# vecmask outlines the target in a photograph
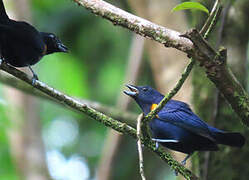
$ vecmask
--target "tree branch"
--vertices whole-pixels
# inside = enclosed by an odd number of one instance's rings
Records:
[[[147,37],[165,45],[167,47],[172,47],[177,49],[186,53],[195,60],[199,61],[201,66],[204,65],[205,70],[208,77],[216,86],[224,96],[241,119],[247,127],[249,125],[249,96],[234,76],[230,69],[227,67],[226,63],[221,63],[226,61],[226,51],[216,52],[199,34],[197,30],[192,30],[185,34],[184,38],[181,37],[179,32],[169,29],[163,27],[155,24],[149,21],[131,14],[120,9],[108,3],[101,0],[74,0],[78,5],[82,5],[93,13],[102,17],[110,21],[115,25],[119,25],[145,37]],[[190,39],[193,43],[189,42]]]
[[[122,122],[126,122],[134,127],[136,126],[136,121],[138,114],[130,112],[125,111],[125,112],[120,110],[120,109],[102,104],[98,102],[93,101],[75,97],[72,98],[76,99],[82,103],[87,105],[101,112],[113,117],[113,118],[117,119]],[[40,98],[45,99],[57,104],[65,106],[65,104],[62,104],[51,97],[38,90],[34,88],[30,85],[23,82],[14,77],[12,77],[6,73],[2,72],[0,72],[0,82],[4,84],[22,91],[30,95],[32,95]]]
[[[167,47],[172,47],[187,53],[190,53],[194,48],[193,43],[187,39],[180,37],[180,33],[176,31],[157,25],[149,21],[139,17],[131,14],[112,5],[104,1],[100,0],[74,0],[78,5],[82,5],[93,13],[102,17],[110,21],[115,25],[118,25],[126,28],[134,32],[143,36],[154,40],[165,45]]]
[[[36,81],[33,86],[35,88],[41,91],[50,97],[54,99],[62,104],[64,104],[77,111],[85,114],[97,121],[121,133],[129,135],[137,140],[137,133],[135,129],[128,125],[120,122],[97,111],[87,106],[87,104],[83,104],[69,96],[68,96],[57,90],[53,88],[48,86],[44,83],[39,81]],[[169,154],[165,153],[163,149],[161,148],[156,149],[155,143],[149,139],[142,140],[142,142],[147,148],[154,152],[173,169],[183,175],[186,179],[196,180],[197,178],[191,171],[187,169],[172,158]],[[0,61],[0,69],[11,74],[17,78],[22,80],[31,85],[32,85],[32,78],[23,72],[9,65],[4,62]]]
[[[249,125],[249,97],[247,93],[235,77],[230,69],[226,63],[227,57],[227,53],[226,49],[222,48],[217,52],[204,40],[197,30],[193,29],[186,33],[184,36],[191,39],[195,45],[197,49],[197,53],[201,53],[202,58],[198,58],[201,64],[199,65],[204,66],[206,73],[208,77],[216,86],[230,104],[235,112],[236,112],[241,119],[244,124],[248,127]]]

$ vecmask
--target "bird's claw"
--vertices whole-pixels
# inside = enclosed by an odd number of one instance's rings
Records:
[[[33,74],[32,81],[32,86],[34,86],[36,82],[37,79],[38,81],[38,76],[35,74]]]
[[[156,151],[159,147],[159,146],[158,142],[154,142],[157,144],[155,144],[156,146]]]
[[[33,74],[32,81],[32,86],[34,86],[36,82],[37,79],[38,81],[38,77],[31,67],[32,66],[28,66],[28,67],[32,73]]]
[[[186,164],[186,160],[182,160],[184,161],[181,161],[181,163],[184,167]]]
[[[192,153],[189,154],[184,158],[185,159],[181,161],[181,163],[184,167],[186,164],[187,160],[191,157]]]
[[[159,147],[159,143],[158,145],[157,139],[153,138],[151,140],[155,142],[155,146],[156,146],[155,150],[157,150]]]

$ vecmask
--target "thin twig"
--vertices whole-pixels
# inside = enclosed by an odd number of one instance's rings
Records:
[[[156,115],[166,104],[180,89],[185,81],[189,75],[194,65],[195,61],[191,58],[191,61],[183,72],[181,77],[175,86],[161,101],[156,108],[149,113],[145,118],[147,122],[153,119]],[[204,34],[204,38],[207,38],[208,35],[213,28],[215,24],[214,22],[215,22],[218,17],[217,15],[219,11],[219,7],[218,2],[220,0],[216,0],[215,4],[209,17],[212,17],[211,21],[208,17],[206,24],[204,25],[208,27],[202,29],[202,33]]]
[[[209,29],[211,22],[214,18],[215,12],[218,8],[219,10],[218,6],[219,4],[219,0],[216,0],[214,4],[209,17],[208,18],[200,31],[200,32],[203,36],[208,29]]]
[[[142,120],[144,116],[143,114],[140,114],[137,119],[137,144],[138,148],[139,160],[140,173],[141,177],[142,180],[146,180],[145,174],[144,171],[143,153],[142,150],[143,152],[142,148],[142,144],[141,140],[143,137],[143,133],[141,132],[141,128]]]
[[[203,32],[204,34],[203,36],[205,40],[206,38],[207,40],[208,36],[215,26],[219,17],[220,13],[222,9],[218,3],[219,0],[216,1],[218,5],[217,5],[216,9],[217,8],[214,12],[213,10],[211,15],[214,17],[211,19],[211,21],[206,31],[200,31],[201,35]]]

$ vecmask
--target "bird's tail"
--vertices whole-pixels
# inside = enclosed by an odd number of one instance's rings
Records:
[[[243,146],[245,142],[245,138],[239,133],[235,133],[221,132],[216,132],[215,134],[215,138],[217,142],[217,143],[236,147],[241,147]]]
[[[9,18],[6,12],[3,2],[3,0],[0,0],[0,21],[7,20],[9,20]]]

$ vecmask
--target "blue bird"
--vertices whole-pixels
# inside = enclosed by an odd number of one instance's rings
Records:
[[[241,147],[245,144],[245,139],[240,133],[234,132],[226,132],[210,126],[199,118],[190,108],[189,105],[183,102],[175,100],[170,100],[164,107],[156,116],[156,117],[149,122],[149,126],[151,130],[152,140],[156,142],[157,147],[159,143],[168,148],[177,151],[188,154],[182,162],[184,166],[189,157],[196,151],[217,151],[218,149],[217,144],[222,144],[235,147]],[[129,91],[125,90],[124,93],[130,96],[135,100],[146,115],[157,106],[164,97],[163,95],[154,89],[148,86],[141,86],[125,85],[131,90]]]

